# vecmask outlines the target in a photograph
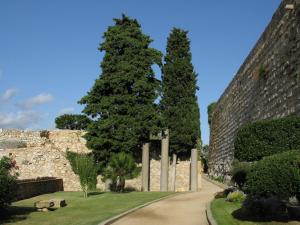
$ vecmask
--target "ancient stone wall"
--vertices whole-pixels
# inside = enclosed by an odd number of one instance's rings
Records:
[[[55,177],[63,179],[64,186],[64,190],[69,191],[80,190],[79,180],[77,175],[75,175],[68,160],[66,158],[66,152],[67,150],[79,153],[87,153],[91,151],[85,146],[86,142],[82,137],[82,131],[75,131],[65,130],[45,132],[33,131],[5,130],[0,130],[0,141],[15,140],[20,140],[26,143],[27,147],[23,148],[9,149],[4,149],[0,150],[0,157],[7,155],[12,154],[16,161],[19,168],[19,179],[28,179],[40,177]]]
[[[300,116],[300,0],[283,0],[266,29],[227,88],[220,98],[213,113],[210,138],[209,162],[210,174],[214,176],[223,176],[227,174],[233,159],[234,143],[235,136],[239,128],[244,124],[259,120],[283,117],[291,115]]]
[[[30,179],[40,177],[55,177],[63,179],[64,191],[75,191],[80,190],[80,186],[78,176],[74,174],[74,173],[69,162],[66,158],[66,150],[81,153],[89,153],[90,151],[86,146],[86,140],[81,136],[85,133],[81,131],[64,130],[44,131],[31,131],[9,130],[0,129],[0,142],[11,142],[15,141],[25,143],[25,145],[21,148],[12,148],[0,149],[0,158],[5,155],[12,154],[16,161],[19,168],[19,179]],[[178,161],[176,179],[176,191],[189,191],[189,181],[190,161]],[[150,160],[150,191],[160,191],[160,160],[156,157]],[[141,175],[138,178],[126,181],[126,187],[141,190]],[[97,187],[103,190],[106,188],[99,175]],[[169,169],[169,175],[171,173],[172,168],[170,164]]]

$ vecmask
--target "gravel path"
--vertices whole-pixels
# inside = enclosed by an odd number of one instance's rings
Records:
[[[181,194],[152,204],[136,211],[128,215],[113,223],[113,225],[208,225],[205,213],[205,208],[207,203],[213,199],[213,194],[221,190],[219,187],[209,182],[202,178],[202,187],[201,191],[197,192],[193,192]]]

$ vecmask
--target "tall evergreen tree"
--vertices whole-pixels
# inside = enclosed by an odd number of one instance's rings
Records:
[[[162,87],[163,91],[162,102],[161,100],[164,121],[170,132],[170,151],[173,155],[173,163],[177,161],[177,156],[190,156],[190,152],[192,148],[196,148],[200,143],[200,123],[199,119],[200,115],[196,94],[197,89],[196,80],[197,75],[194,70],[191,60],[192,58],[190,50],[190,42],[187,35],[188,32],[177,28],[173,28],[167,42],[167,53],[165,57],[165,63],[163,69],[163,82]]]
[[[106,51],[101,65],[102,73],[86,96],[78,102],[85,105],[83,112],[96,119],[88,128],[88,132],[86,136],[87,144],[93,150],[96,160],[106,162],[113,153],[124,152],[135,154],[140,150],[141,144],[149,139],[149,134],[158,129],[158,124],[157,107],[154,102],[157,98],[159,93],[160,82],[156,80],[152,68],[153,64],[161,65],[162,55],[159,51],[149,47],[152,41],[149,36],[142,33],[140,24],[135,20],[124,15],[119,19],[114,19],[115,25],[108,27],[108,29],[104,34],[104,40],[98,49],[101,51]]]

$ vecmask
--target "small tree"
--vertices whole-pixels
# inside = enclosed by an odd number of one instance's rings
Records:
[[[88,191],[92,190],[96,188],[97,180],[97,169],[94,163],[94,158],[88,155],[80,155],[80,154],[76,156],[75,161],[75,167],[77,168],[72,170],[79,175],[80,184],[85,198],[89,197],[88,196]]]
[[[85,115],[66,114],[65,114],[60,116],[59,116],[55,119],[56,127],[56,128],[61,129],[80,130],[86,130],[88,125],[91,123],[91,119],[89,118]]]
[[[17,187],[16,179],[18,174],[13,172],[14,169],[17,169],[16,162],[10,158],[5,156],[0,159],[0,209],[2,209],[9,205],[12,202],[16,195]]]
[[[137,166],[132,155],[124,153],[125,152],[121,152],[117,154],[113,154],[109,162],[104,174],[104,179],[111,179],[114,185],[116,186],[114,190],[122,192],[124,191],[125,184],[125,180],[128,179],[132,179],[138,176],[140,172],[140,168],[138,167]]]

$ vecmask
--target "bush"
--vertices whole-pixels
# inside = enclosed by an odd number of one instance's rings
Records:
[[[84,197],[88,197],[88,193],[90,190],[94,190],[96,188],[97,180],[97,176],[98,172],[97,167],[92,156],[85,154],[80,154],[69,151],[67,151],[66,157],[69,161],[71,165],[72,169],[75,174],[79,175],[79,177],[81,188],[84,194]]]
[[[15,161],[8,157],[4,157],[0,159],[0,209],[2,209],[8,206],[14,199],[16,195],[17,189],[17,182],[16,184],[17,173],[13,173],[13,169],[17,169]]]
[[[236,160],[235,160],[232,167],[231,172],[230,170],[231,180],[232,182],[237,185],[240,190],[243,190],[244,186],[246,181],[247,175],[250,171],[252,167],[252,164],[245,162],[240,162]]]
[[[281,200],[274,196],[270,197],[262,197],[258,196],[248,195],[245,200],[243,204],[243,206],[246,210],[249,215],[259,218],[272,218],[272,219],[285,217],[286,215],[287,209],[286,211],[286,206]]]
[[[278,197],[280,199],[286,200],[290,197],[299,195],[300,191],[300,151],[295,150],[282,153],[267,157],[256,163],[248,174],[246,182],[247,192],[253,196],[264,197],[266,198],[274,196]]]
[[[104,173],[104,179],[111,179],[114,185],[113,186],[112,190],[122,192],[124,191],[125,184],[125,180],[128,179],[132,179],[138,176],[140,172],[140,168],[138,167],[137,166],[132,155],[121,152],[122,153],[114,154],[110,159],[108,165]]]
[[[93,157],[86,155],[80,155],[76,157],[75,163],[80,182],[81,187],[84,194],[84,197],[88,197],[88,191],[96,189],[97,179],[97,169],[95,165]]]
[[[228,194],[226,200],[230,202],[243,202],[246,198],[246,197],[245,193],[239,190],[233,192],[231,192]]]
[[[235,158],[241,161],[256,161],[261,159],[266,156],[269,156],[274,154],[283,152],[289,150],[296,149],[300,149],[300,117],[288,117],[280,119],[260,121],[249,124],[242,127],[238,132],[235,140],[234,147],[235,148],[234,153]]]

